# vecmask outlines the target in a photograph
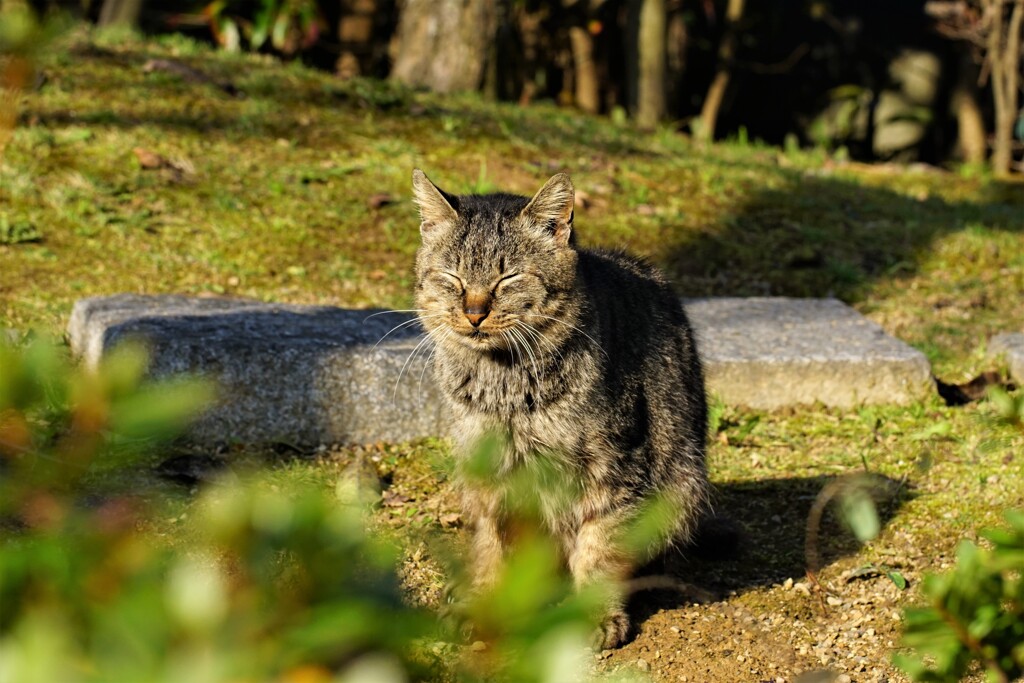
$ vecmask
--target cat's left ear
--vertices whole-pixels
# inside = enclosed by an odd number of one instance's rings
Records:
[[[574,187],[568,174],[560,173],[550,178],[519,214],[529,222],[551,235],[559,246],[565,246],[570,243],[574,213]]]

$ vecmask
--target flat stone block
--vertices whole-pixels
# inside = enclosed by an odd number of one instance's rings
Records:
[[[446,415],[427,366],[428,344],[416,348],[423,332],[409,314],[327,307],[269,304],[247,300],[162,296],[121,295],[80,300],[75,306],[68,326],[72,350],[92,367],[117,343],[130,337],[145,340],[151,351],[151,374],[158,377],[191,372],[214,378],[220,386],[220,402],[192,427],[189,437],[198,442],[288,443],[304,447],[322,444],[404,440],[446,433]],[[903,403],[923,398],[933,390],[928,362],[921,353],[884,334],[880,327],[836,300],[721,298],[686,301],[705,360],[709,388],[728,403],[766,409],[817,402],[840,407],[868,403]]]
[[[883,332],[882,328],[836,299],[797,299],[772,297],[768,298],[718,298],[686,300],[686,309],[697,333],[699,347],[705,361],[708,388],[728,404],[767,409],[819,402],[828,406],[847,407],[863,404],[904,404],[927,397],[934,389],[929,362],[922,353]]]
[[[441,404],[426,368],[426,344],[410,359],[422,331],[416,322],[394,331],[383,344],[376,344],[392,327],[410,320],[409,315],[327,307],[268,304],[248,300],[161,296],[119,295],[79,300],[73,308],[68,330],[72,351],[93,368],[107,351],[126,338],[141,339],[150,347],[150,372],[155,378],[188,372],[214,378],[220,387],[218,404],[192,427],[188,438],[201,443],[287,443],[302,447],[331,443],[360,443],[407,440],[446,432]]]
[[[990,357],[1001,358],[1006,362],[1011,376],[1020,383],[1024,383],[1024,332],[1020,333],[1006,333],[994,336],[990,341],[988,349]]]

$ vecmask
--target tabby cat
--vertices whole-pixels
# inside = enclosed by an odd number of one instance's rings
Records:
[[[580,249],[573,236],[574,188],[567,174],[554,175],[532,199],[508,194],[454,196],[437,188],[420,169],[413,171],[413,187],[421,218],[422,243],[416,257],[416,305],[423,326],[435,341],[433,372],[452,413],[457,463],[466,463],[482,438],[496,432],[503,437],[491,481],[482,482],[456,472],[465,517],[472,530],[473,584],[478,589],[495,581],[510,543],[507,490],[502,484],[537,457],[552,459],[571,478],[577,493],[566,505],[541,505],[543,524],[558,542],[577,588],[598,580],[622,587],[638,564],[669,545],[689,542],[708,506],[709,490],[705,464],[706,406],[702,369],[691,328],[678,298],[662,276],[649,265],[621,253]],[[671,516],[661,537],[642,557],[624,547],[621,531],[655,498],[670,503]],[[610,599],[595,641],[602,648],[620,647],[631,634],[621,589]]]

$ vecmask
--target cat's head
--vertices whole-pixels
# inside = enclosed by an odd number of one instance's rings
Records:
[[[577,259],[573,236],[574,187],[567,174],[554,175],[532,199],[508,194],[454,196],[439,189],[418,169],[413,172],[414,196],[420,210],[422,242],[416,258],[416,300],[423,324],[439,341],[452,342],[477,350],[504,349],[516,346],[516,338],[529,339],[532,333],[559,336],[557,321],[563,319],[573,298]]]

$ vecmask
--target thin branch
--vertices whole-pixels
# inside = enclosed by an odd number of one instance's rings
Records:
[[[736,61],[736,67],[760,74],[782,74],[788,72],[810,52],[810,46],[806,42],[798,46],[783,60],[779,62],[767,64],[754,62],[746,62]]]
[[[1006,88],[1008,100],[1007,104],[1010,108],[1011,112],[1016,113],[1020,72],[1022,28],[1024,24],[1024,0],[1016,0],[1013,7],[1009,27],[1004,57],[1006,63],[1004,67],[1007,78]]]
[[[933,605],[940,617],[955,633],[957,637],[969,651],[977,657],[991,673],[995,674],[998,683],[1010,683],[1010,679],[997,661],[987,655],[982,643],[972,635],[956,617],[947,610],[940,600],[936,599]]]

